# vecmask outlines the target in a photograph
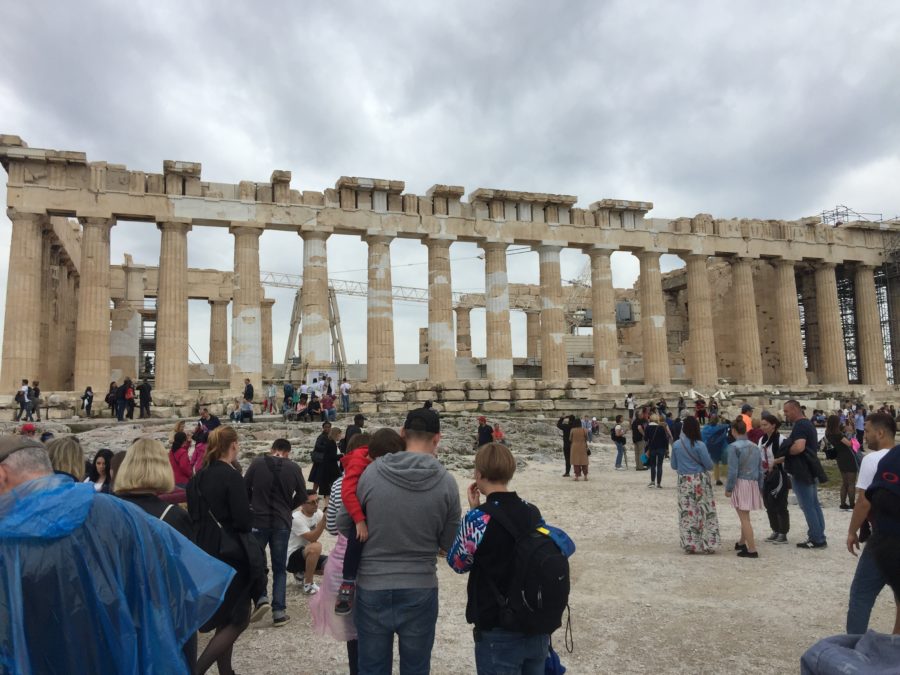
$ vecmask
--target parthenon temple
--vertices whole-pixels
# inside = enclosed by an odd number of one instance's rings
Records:
[[[140,321],[145,297],[155,297],[155,389],[189,393],[188,299],[201,298],[211,302],[210,363],[235,392],[248,377],[256,386],[283,375],[272,367],[272,301],[265,299],[260,281],[259,240],[269,230],[296,232],[302,251],[300,367],[303,372],[335,368],[328,305],[327,243],[330,235],[356,235],[368,244],[367,345],[363,393],[369,402],[403,400],[377,397],[400,379],[394,354],[391,243],[394,238],[417,239],[428,248],[428,321],[422,340],[428,375],[395,391],[422,390],[440,400],[470,401],[470,396],[441,396],[441,391],[484,391],[483,401],[528,410],[514,402],[541,400],[540,391],[571,393],[632,389],[663,392],[689,388],[712,391],[725,380],[739,386],[845,390],[854,384],[876,391],[889,391],[900,366],[900,277],[891,258],[900,229],[898,223],[846,222],[835,228],[815,217],[794,221],[714,218],[708,215],[671,219],[648,217],[652,202],[601,199],[579,209],[576,196],[479,188],[468,193],[458,185],[433,185],[424,196],[406,193],[404,181],[342,176],[324,192],[292,189],[290,171],[274,170],[268,182],[213,183],[201,179],[201,163],[165,160],[160,174],[89,160],[84,153],[31,148],[17,136],[1,135],[0,160],[8,175],[8,216],[12,224],[1,374],[4,391],[13,391],[23,378],[39,378],[47,391],[103,390],[111,380],[140,373]],[[589,330],[577,352],[589,365],[573,371],[572,331],[565,312],[572,288],[563,285],[559,253],[570,247],[590,256],[590,279],[582,314]],[[110,261],[110,229],[122,220],[152,223],[160,230],[159,268]],[[188,269],[188,233],[195,227],[226,227],[234,239],[234,269],[224,271]],[[483,251],[485,293],[462,304],[453,292],[449,254],[454,242],[475,242]],[[530,247],[539,255],[539,285],[516,293],[532,295],[531,302],[512,302],[507,273],[507,251],[513,245]],[[469,310],[483,305],[486,319],[486,356],[477,386],[460,385],[457,357],[470,357]],[[610,255],[619,250],[637,256],[641,270],[636,292],[613,289]],[[510,311],[527,314],[529,371],[513,357]],[[682,257],[686,270],[661,274],[660,256],[667,253]],[[231,306],[230,364],[227,333],[229,302]]]

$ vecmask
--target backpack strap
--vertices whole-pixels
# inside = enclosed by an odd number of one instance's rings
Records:
[[[165,522],[166,518],[167,515],[174,505],[170,503],[159,517],[159,520]]]

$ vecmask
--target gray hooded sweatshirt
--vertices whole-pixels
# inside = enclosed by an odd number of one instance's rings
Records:
[[[377,459],[364,471],[358,483],[357,496],[366,515],[369,537],[364,545],[357,579],[359,587],[368,590],[382,590],[437,587],[436,558],[439,550],[449,550],[459,526],[461,511],[457,482],[434,456],[407,451],[389,454]],[[355,525],[343,505],[337,519],[339,531],[355,537]]]

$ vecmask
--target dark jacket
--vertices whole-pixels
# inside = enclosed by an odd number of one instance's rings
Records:
[[[252,402],[254,395],[254,389],[252,383],[247,383],[244,388],[243,397],[244,399]]]
[[[152,494],[119,493],[116,496],[137,506],[150,515],[165,522],[189,540],[194,541],[194,532],[190,518],[186,511],[176,505],[171,505]],[[165,512],[165,518],[161,517]]]
[[[260,529],[290,529],[292,520],[292,512],[307,500],[306,486],[300,467],[289,459],[267,455],[253,459],[247,470],[244,479],[251,506],[253,527]]]
[[[466,620],[480,630],[490,630],[499,626],[499,606],[489,580],[493,581],[500,593],[504,597],[508,594],[515,554],[515,539],[500,523],[492,519],[488,523],[474,556],[474,564],[469,574],[467,593]],[[537,507],[524,501],[514,492],[505,493],[492,493],[488,498],[492,508],[503,509],[516,524],[524,528],[536,526],[542,517]]]
[[[478,426],[477,441],[478,447],[493,442],[493,429],[491,425],[487,424],[483,424]]]
[[[138,392],[140,396],[140,400],[143,405],[146,405],[152,402],[151,392],[152,388],[150,384],[146,382],[142,382],[137,388]]]
[[[564,448],[568,448],[571,446],[570,433],[571,429],[576,425],[571,423],[570,422],[570,416],[566,416],[559,419],[556,425],[563,433],[563,444]],[[580,427],[580,421],[576,424]]]

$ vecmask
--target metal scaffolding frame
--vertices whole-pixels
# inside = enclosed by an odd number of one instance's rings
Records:
[[[855,286],[852,271],[843,265],[838,265],[835,269],[839,307],[844,341],[848,379],[849,384],[860,384],[859,360],[857,328],[855,301]]]

